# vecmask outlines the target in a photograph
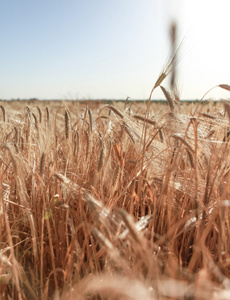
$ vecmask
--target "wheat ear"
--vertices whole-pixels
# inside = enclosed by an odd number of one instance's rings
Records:
[[[0,107],[2,111],[3,116],[3,120],[5,123],[5,110],[3,106],[1,104]]]
[[[65,109],[65,135],[66,139],[69,139],[69,134],[70,126],[69,123],[70,125],[69,116],[69,111],[68,113],[67,109]]]
[[[99,115],[104,108],[109,108],[111,110],[117,115],[121,118],[122,118],[123,120],[124,116],[120,111],[119,109],[111,105],[106,105],[100,110]]]
[[[40,163],[39,172],[41,176],[44,172],[45,158],[45,153],[43,151],[40,161]]]
[[[164,94],[169,105],[172,112],[173,112],[175,108],[174,104],[174,100],[168,91],[162,86],[160,86],[160,87]]]

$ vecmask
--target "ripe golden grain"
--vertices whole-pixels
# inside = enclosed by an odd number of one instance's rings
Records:
[[[175,287],[182,282],[197,293],[200,282],[199,270],[206,270],[211,276],[206,278],[211,286],[204,285],[202,292],[211,299],[218,290],[224,291],[223,283],[230,275],[227,265],[226,254],[228,250],[227,239],[230,235],[228,202],[222,202],[230,197],[229,180],[229,160],[228,137],[229,119],[217,113],[223,108],[222,102],[208,107],[208,113],[199,113],[191,120],[191,106],[181,103],[176,117],[170,117],[168,105],[151,103],[148,115],[142,103],[132,103],[132,110],[122,111],[123,104],[92,106],[96,104],[77,104],[59,107],[51,103],[49,108],[39,103],[40,113],[29,106],[20,112],[11,110],[7,126],[2,122],[1,139],[8,143],[2,143],[0,149],[0,280],[8,271],[12,279],[4,284],[4,291],[9,299],[21,295],[23,300],[28,299],[52,298],[56,290],[61,292],[60,300],[67,298],[71,299],[70,289],[74,289],[77,297],[81,294],[85,299],[90,296],[95,297],[89,292],[87,282],[91,282],[93,276],[122,276],[128,280],[136,279],[142,286],[151,287],[155,292],[148,297],[164,298],[167,291],[167,297],[178,298],[177,289],[172,296],[171,289],[167,289],[161,280],[173,280]],[[119,298],[115,285],[107,298]],[[2,259],[2,253],[11,264],[6,271]],[[102,116],[101,107],[109,109],[112,113]],[[214,267],[202,259],[207,256],[213,261]],[[219,269],[222,263],[223,277],[215,269],[215,264]],[[102,287],[105,282],[101,282],[101,289],[97,296],[103,298]],[[223,104],[228,117],[229,103]],[[146,128],[146,143],[140,138],[144,133]],[[76,111],[83,111],[83,118],[79,117]],[[140,110],[140,114],[133,115],[133,111]],[[69,110],[74,126],[71,127]],[[12,285],[18,279],[18,286]],[[185,295],[182,291],[179,298]],[[194,294],[194,299],[200,299]]]

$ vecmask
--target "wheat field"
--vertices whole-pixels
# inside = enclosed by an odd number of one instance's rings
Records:
[[[230,299],[230,210],[230,154],[229,150],[230,120],[230,106],[228,102],[181,103],[162,87],[167,103],[125,101],[109,103],[88,101],[45,102],[39,101],[1,102],[0,111],[0,299],[179,299]],[[228,89],[226,84],[218,87]]]

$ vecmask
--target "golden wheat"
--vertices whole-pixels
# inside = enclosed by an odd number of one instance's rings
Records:
[[[229,253],[230,189],[229,110],[229,103],[203,104],[195,116],[191,111],[191,105],[180,102],[180,110],[174,113],[176,103],[172,97],[164,104],[151,103],[149,110],[141,103],[132,102],[132,109],[123,109],[124,103],[109,104],[89,102],[81,104],[67,102],[63,107],[56,103],[38,103],[30,109],[30,103],[18,110],[14,109],[13,102],[9,112],[2,106],[11,119],[1,123],[0,168],[0,298],[5,299],[127,299],[183,298],[204,299],[229,299]],[[105,108],[113,113],[106,115]],[[228,90],[228,86],[219,86]],[[226,114],[222,113],[224,107]]]

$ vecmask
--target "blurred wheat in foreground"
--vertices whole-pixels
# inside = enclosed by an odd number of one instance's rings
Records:
[[[16,107],[8,102],[0,106],[0,249],[0,299],[172,299],[230,299],[230,150],[229,146],[230,124],[230,107],[228,102],[221,103],[179,104],[165,88],[161,88],[169,104],[149,104],[130,102],[111,104],[81,104],[68,102],[61,106],[39,102]],[[228,85],[219,85],[227,90]]]

